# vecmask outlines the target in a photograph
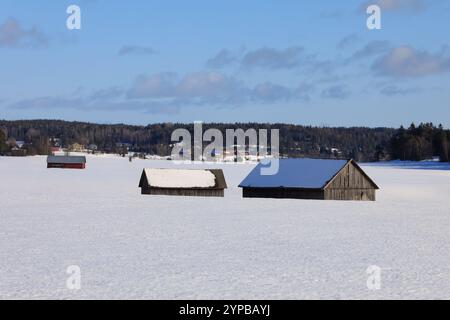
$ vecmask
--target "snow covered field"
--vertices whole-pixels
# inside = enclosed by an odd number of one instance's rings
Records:
[[[193,198],[154,196],[141,196],[138,184],[143,167],[172,167],[169,161],[136,160],[131,163],[125,158],[99,156],[88,158],[87,170],[46,170],[45,157],[0,158],[0,299],[22,298],[35,299],[135,298],[164,299],[329,299],[450,298],[450,167],[445,166],[435,170],[426,164],[402,165],[369,165],[363,167],[381,187],[377,202],[335,202],[294,200],[242,199],[240,190],[236,187],[252,168],[250,164],[236,165],[201,166],[206,168],[223,167],[229,188],[223,198]],[[371,265],[382,267],[381,290],[368,291],[366,270]],[[67,268],[70,264],[81,267],[81,290],[70,290],[66,288]]]

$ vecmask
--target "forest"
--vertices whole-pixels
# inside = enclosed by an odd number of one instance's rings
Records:
[[[203,123],[203,131],[213,127],[224,133],[226,129],[278,129],[280,138],[280,152],[282,156],[293,157],[336,158],[352,158],[358,161],[409,160],[417,161],[439,157],[442,162],[449,162],[449,146],[450,132],[441,125],[436,126],[431,123],[411,124],[406,130],[403,126],[399,128],[335,127],[319,127],[277,123]],[[171,135],[174,130],[180,128],[188,129],[193,134],[194,124],[172,123],[160,123],[143,126],[120,124],[100,124],[80,122],[71,122],[59,120],[24,120],[12,121],[0,120],[0,154],[6,155],[14,146],[16,141],[23,141],[23,147],[27,155],[48,154],[53,146],[57,145],[66,148],[75,143],[85,146],[95,145],[97,151],[112,153],[121,153],[125,144],[131,152],[165,156],[170,155],[172,143]]]

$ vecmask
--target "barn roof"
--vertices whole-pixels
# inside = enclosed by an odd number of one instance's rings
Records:
[[[144,169],[141,176],[139,187],[161,188],[168,189],[223,189],[227,188],[226,182],[222,170],[218,169],[205,170],[179,169],[157,169],[154,168],[150,169]]]
[[[48,156],[47,159],[47,163],[56,163],[71,164],[86,163],[86,157],[84,156]]]
[[[279,170],[277,174],[273,175],[261,175],[261,168],[266,165],[259,163],[241,183],[238,187],[271,188],[292,188],[315,189],[323,189],[340,171],[349,161],[345,160],[315,159],[279,159]]]

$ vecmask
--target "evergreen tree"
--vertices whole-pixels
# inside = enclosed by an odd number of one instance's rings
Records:
[[[447,134],[445,131],[441,131],[439,135],[439,144],[440,142],[439,149],[439,153],[440,161],[443,162],[448,162],[450,161],[449,152],[449,143]]]
[[[8,149],[8,145],[6,143],[6,135],[4,131],[0,128],[0,155],[5,153]]]

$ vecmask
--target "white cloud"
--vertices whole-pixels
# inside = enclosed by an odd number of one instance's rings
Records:
[[[128,92],[128,98],[156,98],[173,97],[175,94],[175,89],[177,78],[177,74],[170,72],[164,72],[148,76],[142,75],[137,77],[132,87]]]
[[[322,92],[322,96],[323,98],[332,99],[345,99],[349,97],[350,96],[350,92],[348,90],[346,86],[340,85],[336,85],[325,89]]]
[[[245,87],[241,82],[232,77],[227,76],[221,73],[215,72],[202,71],[188,74],[180,78],[174,73],[169,72],[146,76],[139,76],[131,89],[128,93],[128,98],[148,98],[153,99],[157,98],[180,99],[199,99],[203,102],[220,103],[225,103],[234,100],[239,100],[239,96],[245,96]]]
[[[203,98],[221,101],[235,100],[245,90],[243,83],[232,77],[216,72],[198,72],[189,74],[182,78],[177,86],[176,91],[177,95],[183,98]]]
[[[369,5],[378,5],[381,9],[385,11],[400,12],[421,12],[427,9],[428,5],[425,0],[370,0],[366,1],[362,8],[364,12]]]
[[[119,51],[119,55],[123,55],[121,56],[128,55],[133,55],[131,54],[138,55],[151,55],[156,54],[156,52],[153,48],[149,47],[137,46],[122,46]]]
[[[362,48],[354,52],[354,53],[350,59],[352,61],[371,57],[385,52],[388,51],[391,45],[388,41],[379,40],[375,40],[368,43]]]
[[[103,99],[91,99],[91,97],[53,96],[45,96],[28,99],[24,99],[11,104],[8,108],[15,109],[44,109],[48,110],[55,109],[61,110],[66,109],[71,109],[88,112],[93,110],[108,111],[140,111],[148,113],[158,113],[171,114],[179,111],[179,106],[164,102],[146,101],[129,101],[121,99],[112,99],[107,98]]]
[[[380,90],[380,92],[382,95],[391,96],[403,96],[405,95],[417,93],[421,91],[419,88],[401,88],[395,85],[388,85]]]
[[[253,91],[253,95],[257,100],[262,99],[266,101],[289,100],[292,96],[292,91],[286,87],[269,82],[265,82],[259,84],[254,87]]]
[[[317,54],[307,53],[303,47],[297,46],[293,46],[283,49],[264,47],[253,50],[247,51],[243,49],[235,53],[227,49],[223,49],[213,57],[208,60],[206,64],[208,68],[216,69],[224,67],[228,65],[234,65],[238,67],[240,71],[257,70],[274,70],[293,71],[299,74],[303,74],[309,77],[313,75],[320,74],[330,75],[338,65],[337,61],[329,60],[321,60]]]
[[[287,69],[299,66],[302,60],[303,47],[295,47],[290,47],[283,50],[274,49],[274,48],[265,47],[252,51],[246,53],[243,58],[241,62],[242,66],[248,68],[255,68],[253,67],[276,69]]]
[[[346,36],[339,41],[337,45],[337,48],[342,50],[355,44],[356,43],[358,43],[361,39],[359,35],[355,33],[353,33],[351,34]]]
[[[243,82],[233,77],[217,72],[205,71],[188,74],[180,78],[173,73],[162,73],[149,76],[140,76],[129,91],[127,95],[129,99],[169,99],[187,104],[210,104],[231,105],[242,104],[252,101],[267,103],[270,102],[294,99],[305,100],[309,100],[309,94],[312,90],[312,86],[305,85],[301,85],[297,87],[288,87],[270,82],[265,82],[259,83],[254,86],[248,86]]]
[[[399,77],[418,77],[442,73],[450,71],[450,57],[444,50],[439,53],[433,54],[426,51],[417,50],[409,46],[401,46],[392,49],[386,54],[377,59],[371,68],[376,71],[377,74],[386,76]]]
[[[171,71],[147,76],[142,75],[137,78],[128,91],[118,87],[114,87],[86,92],[82,90],[76,90],[73,94],[65,96],[47,96],[21,100],[10,104],[10,108],[23,109],[75,109],[84,111],[91,110],[139,110],[154,113],[173,113],[184,107],[204,105],[222,107],[233,107],[251,102],[262,103],[269,103],[294,99],[301,100],[308,100],[313,87],[304,84],[297,87],[287,87],[269,82],[264,82],[253,86],[249,86],[233,77],[218,72],[203,71],[187,74],[181,77]]]
[[[229,50],[227,49],[223,49],[219,52],[213,57],[208,60],[206,64],[207,67],[216,69],[224,67],[233,63],[237,61],[238,60],[238,56]]]
[[[0,47],[32,47],[47,46],[48,42],[46,37],[37,27],[33,27],[30,29],[24,29],[16,19],[8,18],[0,27]]]

